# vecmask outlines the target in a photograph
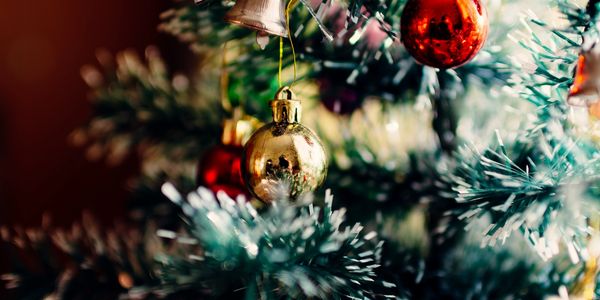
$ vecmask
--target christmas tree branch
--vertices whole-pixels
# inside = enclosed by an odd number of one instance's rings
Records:
[[[532,23],[546,29],[550,37],[541,36],[530,29],[532,37],[529,42],[519,41],[520,45],[530,52],[534,63],[520,63],[521,71],[515,71],[521,77],[513,83],[513,87],[521,90],[520,96],[536,107],[533,126],[523,132],[516,142],[506,147],[498,137],[497,146],[480,152],[472,147],[462,148],[458,155],[457,165],[449,178],[453,184],[457,202],[463,206],[455,211],[460,219],[468,221],[487,215],[492,216],[492,223],[485,233],[483,244],[493,244],[508,237],[511,232],[518,229],[524,233],[542,257],[547,258],[555,254],[549,250],[556,243],[564,243],[575,258],[576,249],[582,249],[588,232],[583,229],[591,201],[600,166],[597,161],[597,147],[575,134],[567,116],[569,109],[565,98],[572,81],[572,70],[579,51],[578,47],[592,19],[584,10],[558,0],[560,10],[573,26],[563,29],[552,28],[542,21],[532,17]],[[582,200],[576,205],[572,202],[578,197]]]
[[[178,256],[166,256],[160,259],[163,265],[162,279],[174,289],[186,286],[206,291],[213,295],[221,295],[228,291],[238,291],[247,298],[260,299],[278,299],[282,297],[324,299],[330,297],[362,298],[375,296],[372,288],[376,286],[394,288],[394,284],[378,281],[375,277],[375,271],[379,266],[381,244],[372,243],[375,233],[361,234],[362,226],[356,225],[343,229],[344,210],[332,211],[332,195],[327,195],[322,209],[311,204],[292,204],[285,201],[274,203],[261,214],[242,198],[233,201],[223,193],[217,193],[216,197],[209,191],[201,188],[187,196],[187,201],[169,184],[165,184],[162,190],[172,201],[181,206],[186,218],[189,235],[177,235],[171,232],[162,232],[161,236],[174,238],[191,246],[190,250]]]
[[[110,53],[98,52],[98,58],[102,65],[102,69],[90,66],[82,67],[82,75],[87,84],[92,88],[91,98],[94,117],[87,125],[73,132],[70,139],[77,145],[91,144],[88,151],[88,157],[95,160],[106,154],[110,163],[119,163],[132,148],[139,147],[146,149],[152,146],[160,146],[161,151],[173,161],[177,161],[191,158],[195,159],[205,146],[214,143],[219,133],[220,111],[216,103],[199,99],[187,77],[180,75],[170,77],[163,62],[155,48],[149,47],[146,52],[147,62],[141,62],[136,53],[129,50],[116,55],[116,65]]]
[[[111,230],[104,231],[96,221],[88,214],[84,214],[82,221],[65,230],[52,227],[48,216],[44,218],[42,227],[26,229],[18,228],[10,229],[6,227],[0,228],[2,238],[0,244],[10,256],[10,273],[1,276],[6,288],[14,293],[20,299],[40,299],[49,297],[55,299],[78,299],[92,296],[96,299],[127,299],[150,295],[158,291],[160,282],[154,273],[154,264],[153,257],[157,252],[169,252],[154,235],[152,223],[148,224],[149,233],[119,225]],[[169,293],[159,292],[165,296]]]

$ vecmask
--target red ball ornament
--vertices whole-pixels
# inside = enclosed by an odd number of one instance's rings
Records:
[[[241,173],[241,161],[243,146],[227,145],[219,144],[208,151],[201,161],[197,177],[198,184],[206,187],[214,192],[223,191],[233,198],[242,194],[246,194],[246,188],[242,180]]]
[[[243,181],[241,173],[241,160],[244,147],[243,146],[253,132],[261,124],[256,119],[248,117],[236,116],[236,118],[226,120],[223,125],[223,131],[221,143],[208,150],[200,161],[198,168],[196,180],[198,186],[204,186],[215,192],[223,191],[231,197],[234,198],[240,195],[250,196]]]
[[[486,10],[480,0],[409,0],[404,9],[401,21],[401,38],[408,52],[420,63],[433,67],[445,69],[461,66],[473,58],[483,46],[488,33],[489,24]]]

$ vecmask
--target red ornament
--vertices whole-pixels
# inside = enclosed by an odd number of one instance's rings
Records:
[[[214,192],[223,191],[233,198],[239,195],[246,194],[247,190],[242,180],[240,167],[243,148],[242,146],[229,145],[219,144],[207,152],[201,161],[198,171],[197,178],[198,184],[206,187],[210,189]]]
[[[418,62],[433,67],[446,69],[461,66],[473,58],[482,47],[487,36],[489,25],[487,13],[480,0],[409,0],[404,9],[401,21],[401,38],[407,50]]]
[[[243,181],[241,173],[241,160],[244,147],[243,145],[258,126],[261,125],[259,121],[253,118],[245,116],[239,110],[234,113],[234,118],[225,120],[223,124],[223,131],[221,139],[221,143],[209,150],[200,161],[198,168],[196,180],[198,186],[204,186],[215,192],[223,191],[233,198],[239,195],[244,195],[249,196],[248,191]]]

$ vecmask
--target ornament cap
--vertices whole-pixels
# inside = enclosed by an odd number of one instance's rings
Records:
[[[301,101],[295,98],[295,95],[289,86],[284,86],[278,90],[274,98],[270,103],[272,110],[273,121],[276,123],[299,123],[301,118]]]
[[[232,118],[223,121],[223,130],[221,138],[222,145],[243,146],[253,133],[255,129],[261,126],[261,122],[254,118],[245,115],[239,110],[235,110]]]

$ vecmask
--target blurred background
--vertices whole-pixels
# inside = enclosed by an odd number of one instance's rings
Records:
[[[80,216],[82,210],[89,209],[101,220],[110,220],[123,214],[119,204],[127,199],[127,178],[135,174],[138,168],[135,158],[130,158],[128,162],[112,169],[102,162],[88,162],[82,149],[69,145],[67,138],[71,131],[85,122],[89,115],[90,105],[86,95],[88,89],[80,77],[81,65],[95,63],[94,53],[99,48],[105,48],[111,52],[132,48],[142,53],[146,45],[153,44],[175,52],[163,54],[172,67],[184,68],[185,47],[169,36],[156,32],[159,14],[169,6],[169,1],[116,0],[98,1],[83,1],[71,0],[55,1],[41,0],[34,3],[25,1],[0,1],[0,220],[0,224],[20,224],[31,226],[39,224],[43,212],[50,212],[56,225],[69,224]]]
[[[101,47],[113,52],[131,48],[143,53],[145,46],[153,44],[172,52],[162,54],[175,69],[185,69],[186,46],[176,42],[174,38],[156,31],[159,14],[169,6],[169,1],[116,0],[96,1],[65,0],[61,1],[42,0],[34,3],[25,1],[0,1],[0,225],[38,226],[44,213],[49,212],[55,225],[66,225],[81,217],[82,210],[90,210],[103,224],[122,218],[125,210],[123,204],[127,199],[127,179],[139,172],[135,157],[129,158],[127,162],[112,168],[102,161],[92,162],[86,160],[84,150],[70,145],[67,140],[69,133],[88,119],[91,105],[86,95],[88,89],[80,77],[81,65],[96,63],[94,52]],[[0,273],[5,268],[0,258]]]

